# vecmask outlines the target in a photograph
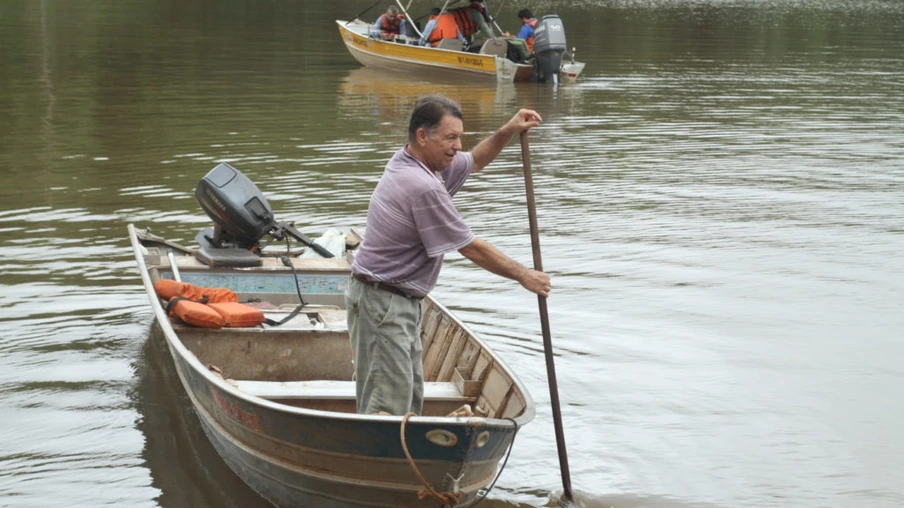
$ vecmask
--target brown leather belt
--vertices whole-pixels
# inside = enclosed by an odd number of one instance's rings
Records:
[[[360,274],[354,274],[353,272],[352,277],[361,282],[376,289],[382,290],[394,294],[410,299],[421,300],[423,297],[414,296],[407,293],[401,289],[383,282],[372,280]]]

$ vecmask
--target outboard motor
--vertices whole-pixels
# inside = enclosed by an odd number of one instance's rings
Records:
[[[248,263],[248,250],[259,250],[259,241],[267,234],[275,240],[282,240],[291,236],[327,259],[335,256],[327,249],[316,243],[296,229],[292,222],[277,221],[267,200],[255,184],[238,170],[225,163],[216,166],[205,175],[195,188],[195,196],[203,209],[214,222],[214,226],[205,228],[195,236],[204,254],[204,262],[210,264],[228,262]],[[236,253],[222,252],[230,250],[245,252],[235,261]],[[218,258],[220,254],[226,262]]]
[[[537,75],[538,81],[546,81],[551,78],[557,82],[563,56],[567,49],[567,45],[563,23],[558,15],[552,14],[543,17],[537,24],[534,31],[534,51],[537,62]]]
[[[219,164],[205,175],[196,188],[195,195],[201,206],[215,224],[213,237],[207,239],[217,248],[227,247],[250,248],[275,227],[276,223],[271,207],[262,193],[247,177],[228,164]]]

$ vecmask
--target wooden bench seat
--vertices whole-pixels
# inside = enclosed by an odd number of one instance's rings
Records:
[[[332,400],[355,399],[356,385],[355,381],[323,380],[276,382],[267,381],[238,380],[229,382],[243,392],[267,399]],[[474,399],[463,395],[454,382],[426,382],[424,386],[425,400],[440,400],[460,402],[467,402]]]

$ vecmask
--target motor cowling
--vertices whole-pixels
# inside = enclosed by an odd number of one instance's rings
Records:
[[[248,248],[255,244],[274,227],[276,222],[271,208],[267,200],[254,183],[233,167],[226,163],[218,165],[207,173],[198,184],[195,190],[195,196],[203,209],[216,225],[216,235],[212,240],[216,247],[222,247],[226,241],[234,242],[237,247]]]
[[[545,81],[557,75],[561,67],[563,55],[567,50],[567,45],[563,23],[558,15],[552,14],[542,17],[535,27],[533,48],[536,60],[538,80]]]

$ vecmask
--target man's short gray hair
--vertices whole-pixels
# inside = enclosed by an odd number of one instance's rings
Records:
[[[415,143],[417,130],[422,128],[429,131],[436,127],[446,115],[451,115],[463,121],[463,114],[459,105],[446,97],[438,94],[433,94],[418,99],[412,112],[410,119],[408,133],[408,139],[409,143]]]

